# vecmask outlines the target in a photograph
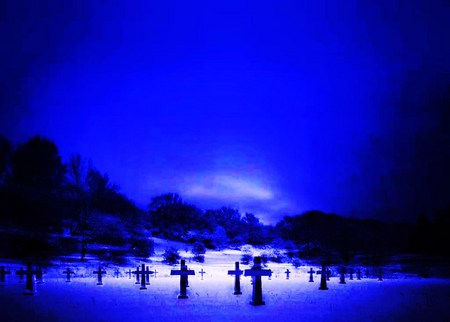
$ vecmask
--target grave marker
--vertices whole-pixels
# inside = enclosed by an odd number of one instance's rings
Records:
[[[27,295],[34,295],[35,293],[35,285],[34,276],[38,275],[39,273],[42,277],[42,271],[39,269],[33,270],[32,268],[32,264],[30,263],[27,264],[27,269],[25,273],[26,277],[26,282],[24,294]]]
[[[135,284],[140,284],[139,276],[140,276],[139,266],[137,266],[136,271],[135,271],[132,273],[136,275],[136,279]]]
[[[130,280],[131,278],[131,276],[133,273],[130,268],[129,271],[126,272],[126,273],[129,277]]]
[[[250,269],[245,270],[244,273],[245,276],[251,276],[253,279],[253,285],[252,300],[249,304],[256,305],[265,305],[262,295],[262,276],[272,276],[272,271],[268,269],[262,269],[261,264],[261,257],[257,256],[254,259],[254,266]]]
[[[309,282],[314,282],[313,275],[315,272],[312,267],[311,267],[309,271],[307,272],[310,274],[309,278]]]
[[[63,274],[66,274],[66,282],[71,282],[71,275],[74,274],[75,274],[68,266],[65,271],[64,270]]]
[[[7,274],[11,274],[12,273],[8,270],[6,270],[4,266],[0,266],[0,286],[4,286],[6,281],[6,278],[5,278]]]
[[[354,270],[352,266],[349,270],[349,280],[353,280],[353,278]]]
[[[149,266],[146,266],[145,274],[146,280],[146,285],[150,285],[150,275],[154,273],[153,271],[150,271]]]
[[[241,295],[242,293],[240,289],[240,275],[244,274],[243,273],[243,271],[239,269],[239,261],[235,262],[235,270],[230,270],[228,271],[228,275],[235,275],[235,278],[234,293],[232,294],[237,295]]]
[[[186,299],[188,298],[187,294],[188,278],[189,275],[195,275],[195,274],[194,270],[188,270],[187,266],[185,264],[185,260],[181,260],[181,269],[179,270],[171,270],[171,275],[179,275],[180,277],[180,294],[177,299]]]
[[[346,268],[346,267],[342,266],[339,271],[340,275],[340,280],[339,284],[346,284],[345,278]]]
[[[316,272],[316,274],[320,274],[321,276],[321,281],[320,285],[319,290],[328,290],[327,283],[327,278],[331,273],[331,271],[327,268],[325,264],[322,264],[322,268],[321,270]]]
[[[291,271],[290,273],[289,269],[288,268],[285,272],[286,276],[286,279],[289,280],[290,276]]]
[[[357,273],[357,280],[361,280],[361,270],[362,269],[358,268]]]
[[[23,280],[23,278],[26,274],[26,271],[21,267],[17,272],[16,270],[16,275],[20,276],[19,277],[19,282],[20,284]]]
[[[203,269],[203,267],[199,273],[201,274],[201,280],[203,280],[203,275],[206,273]]]
[[[117,278],[118,278],[122,275],[119,269],[117,267],[114,272],[114,277]]]
[[[97,278],[98,280],[97,285],[103,285],[102,280],[102,276],[107,273],[105,272],[107,271],[103,271],[101,267],[102,266],[99,266],[97,271],[94,271],[93,274],[97,274]]]

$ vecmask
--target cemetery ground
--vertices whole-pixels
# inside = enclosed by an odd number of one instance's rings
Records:
[[[204,264],[186,260],[188,268],[195,271],[195,276],[189,276],[188,299],[177,299],[180,292],[180,276],[171,276],[171,270],[179,269],[180,265],[170,266],[162,263],[160,256],[152,257],[152,261],[144,264],[157,273],[151,276],[146,290],[141,290],[133,274],[130,279],[126,272],[130,270],[134,271],[141,262],[119,265],[102,263],[107,274],[103,277],[103,285],[97,285],[97,275],[93,274],[101,263],[93,257],[84,263],[68,258],[58,259],[44,270],[44,283],[36,285],[36,294],[32,296],[24,295],[25,281],[19,282],[19,277],[15,273],[20,267],[27,268],[19,262],[3,260],[1,264],[6,266],[11,272],[6,278],[6,284],[0,288],[0,321],[214,321],[450,321],[450,279],[434,277],[423,278],[413,274],[390,273],[380,281],[373,275],[367,278],[364,271],[362,280],[346,280],[346,284],[341,284],[337,268],[332,268],[333,273],[328,284],[328,290],[319,290],[320,275],[314,274],[314,282],[309,282],[309,269],[320,270],[317,265],[306,265],[296,268],[287,263],[268,263],[266,269],[272,269],[272,277],[262,277],[263,298],[266,304],[261,306],[249,305],[252,298],[251,277],[241,276],[241,295],[234,295],[234,277],[226,273],[235,268],[235,262],[240,260],[241,252],[233,250],[207,252]],[[74,272],[70,282],[66,282],[68,276],[64,272],[69,266]],[[241,270],[250,269],[251,265],[240,265]],[[117,268],[122,276],[113,276]],[[285,277],[287,268],[290,272],[289,280]],[[182,256],[188,258],[188,253],[180,252]],[[156,249],[158,255],[163,251]],[[203,269],[204,275],[198,274]]]

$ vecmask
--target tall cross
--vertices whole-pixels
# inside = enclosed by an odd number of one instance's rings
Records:
[[[66,282],[71,282],[71,275],[74,274],[75,274],[68,266],[65,271],[64,270],[63,274],[66,274]]]
[[[27,269],[25,272],[26,278],[26,282],[24,294],[27,295],[34,295],[35,293],[34,276],[41,274],[42,276],[42,271],[39,269],[33,270],[32,268],[32,264],[30,263],[27,264]]]
[[[346,284],[345,278],[346,268],[347,267],[343,266],[340,269],[340,280],[339,284]]]
[[[243,271],[239,269],[239,261],[235,262],[235,270],[230,270],[228,271],[228,275],[235,275],[235,278],[234,293],[232,294],[237,295],[241,295],[242,293],[240,289],[240,275],[244,274],[243,273]]]
[[[327,268],[325,264],[322,264],[322,268],[321,270],[316,272],[316,274],[320,274],[321,276],[321,281],[320,285],[319,290],[328,290],[327,283],[327,275],[328,277],[330,273],[331,275],[331,271]]]
[[[314,282],[313,275],[315,272],[312,267],[311,267],[309,271],[308,270],[309,275],[310,273],[309,282]]]
[[[5,278],[6,274],[10,274],[11,273],[10,271],[5,269],[5,266],[0,266],[0,286],[4,285],[6,280]]]
[[[193,270],[188,270],[187,266],[185,264],[185,260],[181,260],[181,269],[179,270],[171,270],[171,275],[179,275],[180,277],[180,295],[177,297],[180,299],[188,299],[187,292],[188,276],[191,275],[195,275],[195,271]]]
[[[201,273],[201,280],[203,280],[203,275],[206,273],[203,269],[203,267],[199,273],[200,275]]]
[[[107,271],[103,271],[101,267],[102,266],[99,266],[97,271],[94,271],[93,274],[97,274],[97,278],[98,280],[97,285],[103,285],[102,280],[102,276],[107,273],[105,272]]]
[[[289,269],[288,268],[285,272],[286,276],[286,278],[288,281],[290,277],[290,273],[291,273]]]
[[[261,276],[271,276],[273,271],[266,269],[262,269],[261,264],[261,257],[257,256],[254,259],[254,265],[252,269],[248,269],[244,271],[244,275],[253,277],[253,287],[252,300],[249,304],[256,305],[265,305],[262,294],[262,283]]]

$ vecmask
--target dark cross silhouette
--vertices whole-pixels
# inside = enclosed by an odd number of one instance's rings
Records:
[[[132,273],[135,273],[137,277],[137,281],[138,281],[140,276],[140,285],[141,283],[140,289],[143,290],[147,290],[146,285],[148,285],[149,283],[147,284],[147,281],[150,274],[153,274],[153,272],[149,270],[149,266],[145,267],[145,264],[142,264],[140,272],[138,266],[137,269],[135,272]]]
[[[75,274],[69,267],[62,273],[65,274],[66,274],[66,282],[71,282],[71,275],[74,274]]]
[[[131,276],[133,273],[130,268],[129,271],[126,272],[126,273],[129,277],[130,280],[131,278]]]
[[[353,280],[354,269],[351,267],[349,270],[349,280]]]
[[[3,286],[5,284],[6,278],[5,279],[6,274],[10,274],[11,273],[8,269],[7,271],[4,266],[0,266],[0,286]]]
[[[155,267],[154,272],[154,276],[156,279],[156,274],[158,273]]]
[[[316,274],[320,274],[321,276],[321,281],[320,285],[319,290],[328,290],[327,283],[327,275],[328,277],[330,273],[331,274],[330,270],[327,268],[325,264],[322,264],[322,268],[321,270],[316,272]]]
[[[139,266],[137,266],[136,271],[135,271],[132,273],[136,275],[136,279],[135,284],[140,284],[140,280],[139,277],[140,275]]]
[[[40,271],[40,269],[33,270],[32,268],[32,264],[30,263],[27,264],[27,269],[25,273],[26,275],[26,282],[24,294],[27,295],[34,295],[35,293],[34,276],[39,275],[39,274],[42,275],[42,271]]]
[[[357,280],[361,280],[361,270],[359,267],[357,270]]]
[[[314,282],[313,275],[315,272],[311,267],[309,271],[310,272],[308,272],[310,276],[309,277],[309,282]]]
[[[26,274],[26,271],[24,270],[22,269],[24,268],[20,268],[17,272],[16,270],[16,275],[20,276],[19,277],[19,282],[20,284],[23,280],[23,278]]]
[[[378,281],[383,281],[383,271],[381,267],[378,269]]]
[[[115,278],[119,278],[121,275],[121,273],[119,269],[117,267],[116,270],[114,272],[114,276]]]
[[[228,275],[235,275],[235,279],[234,292],[233,294],[236,295],[241,295],[242,293],[240,289],[240,275],[244,274],[243,273],[243,271],[239,269],[239,262],[235,262],[235,270],[228,270]]]
[[[249,304],[256,305],[265,305],[262,294],[262,281],[261,276],[272,276],[272,271],[268,269],[262,269],[261,264],[261,257],[257,256],[254,259],[254,266],[250,269],[245,270],[244,273],[245,276],[250,276],[254,279],[253,282],[253,287],[252,300]]]
[[[201,273],[201,280],[203,280],[203,275],[206,273],[203,269],[203,267],[199,273],[200,275]]]
[[[340,269],[339,274],[340,272],[340,280],[339,284],[346,284],[345,278],[346,268],[347,267],[342,266]]]
[[[180,295],[177,297],[180,299],[186,299],[188,298],[187,294],[188,278],[189,275],[195,275],[195,274],[194,270],[188,270],[187,266],[185,264],[185,260],[181,260],[181,269],[179,270],[171,270],[171,275],[179,275],[180,277]]]
[[[97,274],[97,278],[98,280],[97,285],[103,285],[102,280],[102,276],[107,273],[105,272],[107,271],[103,271],[101,267],[102,266],[99,266],[97,271],[94,271],[93,274]]]
[[[288,268],[285,272],[286,276],[286,279],[289,280],[290,276],[291,271],[290,273],[289,269]]]

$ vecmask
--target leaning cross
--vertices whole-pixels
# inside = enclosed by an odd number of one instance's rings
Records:
[[[331,271],[327,268],[325,264],[322,264],[322,268],[321,270],[316,272],[316,274],[320,274],[321,276],[321,281],[320,285],[319,290],[328,290],[327,283],[327,275],[328,277],[330,273],[331,275]]]
[[[235,262],[235,270],[230,270],[228,271],[228,275],[235,275],[235,280],[234,293],[232,294],[237,295],[241,295],[242,293],[240,289],[240,275],[244,274],[243,273],[243,271],[239,269],[239,261]]]
[[[103,285],[102,281],[102,277],[105,273],[106,275],[106,273],[107,272],[102,270],[101,266],[99,266],[97,271],[94,271],[93,274],[97,274],[97,276],[98,280],[97,285]]]
[[[203,280],[203,275],[206,273],[203,269],[203,267],[199,273],[201,274],[201,280]]]
[[[248,269],[244,271],[244,275],[253,277],[254,280],[253,285],[253,289],[252,300],[249,304],[256,305],[265,305],[262,295],[262,283],[261,276],[272,276],[272,271],[268,269],[262,269],[261,264],[261,257],[257,256],[254,259],[254,265],[252,269]]]
[[[187,292],[188,276],[191,275],[195,275],[195,271],[193,270],[188,270],[187,266],[185,264],[185,260],[181,260],[181,269],[179,270],[171,270],[171,275],[179,275],[180,277],[180,295],[177,297],[180,299],[188,299]]]
[[[71,282],[71,275],[74,274],[75,274],[69,267],[62,273],[65,274],[66,274],[66,282]]]
[[[286,276],[286,278],[288,281],[290,277],[290,273],[291,273],[289,269],[288,268],[285,272]]]
[[[6,280],[5,278],[6,274],[10,274],[11,273],[8,269],[7,271],[4,266],[0,266],[0,286],[3,286],[4,285]]]
[[[309,282],[314,282],[313,275],[315,272],[312,267],[311,267],[309,271],[308,270],[309,275],[310,273]]]

